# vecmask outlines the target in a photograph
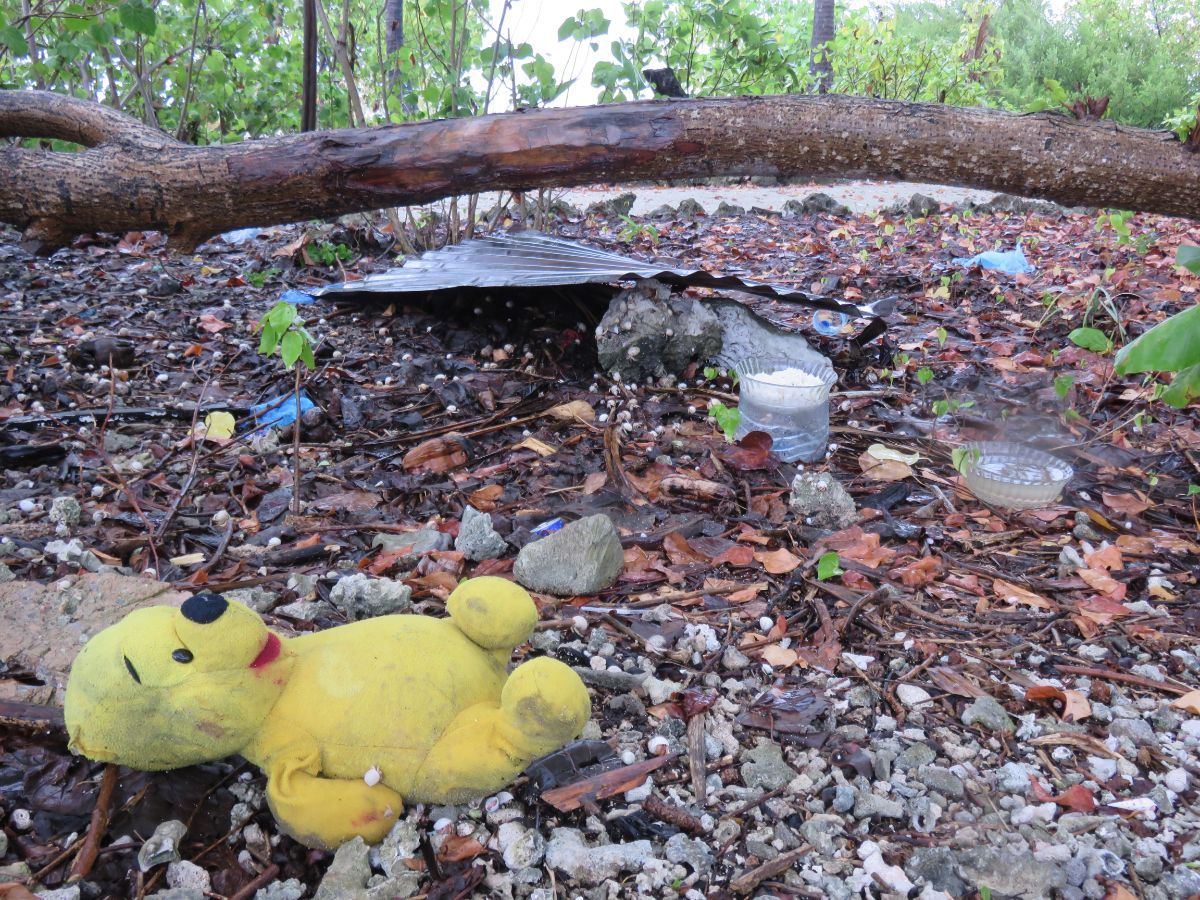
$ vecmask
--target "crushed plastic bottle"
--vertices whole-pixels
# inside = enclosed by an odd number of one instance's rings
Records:
[[[812,319],[812,326],[817,333],[826,336],[835,336],[841,333],[850,320],[849,316],[843,313],[826,310],[815,310]]]

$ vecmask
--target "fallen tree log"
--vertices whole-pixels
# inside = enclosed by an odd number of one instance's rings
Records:
[[[222,145],[192,147],[99,104],[44,92],[0,90],[0,137],[60,138],[89,148],[75,153],[8,147],[0,149],[0,220],[23,228],[29,241],[44,248],[58,247],[82,232],[163,229],[176,247],[188,248],[224,230],[411,204],[477,191],[723,175],[809,175],[937,182],[1013,193],[1075,205],[1122,208],[1200,219],[1200,154],[1189,153],[1172,134],[1045,113],[1017,115],[1000,111],[827,95],[643,101],[588,107],[528,111],[481,117],[298,134]]]

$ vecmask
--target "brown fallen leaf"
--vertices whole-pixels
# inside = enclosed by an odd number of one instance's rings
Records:
[[[596,415],[594,409],[585,400],[574,400],[553,407],[546,411],[546,415],[557,420],[567,422],[580,421],[586,423],[594,422]]]
[[[593,472],[586,477],[583,484],[582,493],[586,495],[594,494],[603,488],[607,482],[608,476],[606,472]]]
[[[1078,570],[1076,574],[1089,586],[1095,590],[1114,600],[1121,601],[1126,595],[1126,585],[1116,580],[1107,571],[1100,569],[1084,568]]]
[[[679,532],[670,532],[663,538],[663,551],[672,564],[683,565],[708,562],[708,557],[694,549]]]
[[[903,566],[895,568],[889,571],[889,577],[896,579],[906,586],[911,587],[922,587],[930,584],[942,574],[943,568],[938,557],[931,555],[911,562]]]
[[[769,463],[770,450],[773,442],[772,437],[764,432],[753,431],[734,444],[725,444],[718,449],[717,454],[722,461],[731,467],[742,470],[765,469]]]
[[[1024,603],[1037,608],[1048,609],[1057,608],[1051,601],[1029,590],[997,578],[993,582],[993,589],[997,597],[1004,602],[1011,604]]]
[[[503,494],[504,489],[503,485],[493,484],[478,489],[470,494],[468,499],[471,505],[479,511],[488,512],[494,510]]]
[[[1184,710],[1194,715],[1200,715],[1200,689],[1195,689],[1179,697],[1170,704],[1172,707]]]
[[[1140,492],[1129,494],[1114,494],[1105,492],[1101,494],[1104,504],[1111,509],[1124,515],[1135,516],[1150,508],[1154,504]]]
[[[474,858],[487,852],[486,847],[473,837],[450,834],[445,839],[437,853],[437,858],[443,862],[455,862]]]
[[[868,450],[861,454],[858,458],[859,465],[864,475],[871,479],[879,481],[900,481],[912,476],[913,471],[910,465],[900,459],[890,458],[879,459]]]
[[[0,897],[3,900],[38,900],[38,896],[31,892],[23,885],[18,883],[13,882],[9,883],[0,884]]]
[[[776,668],[785,668],[795,665],[799,658],[795,650],[782,647],[778,644],[769,644],[761,649],[761,660]]]
[[[547,790],[542,793],[541,799],[561,812],[567,812],[580,808],[584,801],[592,802],[619,794],[644,783],[647,775],[677,758],[679,753],[658,756],[616,769],[607,771]]]
[[[1034,685],[1026,690],[1025,699],[1031,702],[1050,701],[1055,710],[1065,722],[1077,722],[1091,716],[1091,704],[1082,692],[1073,690],[1065,690],[1052,685]]]
[[[735,567],[743,567],[751,565],[754,561],[754,551],[744,544],[734,544],[710,560],[714,566],[727,565]]]
[[[773,551],[755,552],[754,557],[760,562],[768,573],[777,575],[790,573],[800,565],[802,560],[791,553],[785,547]]]
[[[403,458],[403,466],[406,471],[417,473],[441,473],[451,471],[467,464],[468,459],[462,444],[450,435],[426,440],[407,452]]]

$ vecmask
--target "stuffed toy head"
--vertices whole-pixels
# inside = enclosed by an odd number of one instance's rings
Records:
[[[282,691],[283,679],[260,677],[265,667],[280,668],[281,642],[250,609],[208,592],[190,597],[179,609],[164,606],[138,610],[93,637],[75,659],[65,698],[65,715],[71,750],[90,758],[146,770],[169,769],[217,759],[242,750]]]
[[[250,609],[211,593],[195,595],[181,606],[140,609],[91,639],[75,660],[64,701],[71,749],[93,759],[154,771],[240,754],[267,771],[267,801],[284,831],[309,846],[331,848],[358,835],[373,843],[386,835],[408,801],[456,803],[497,791],[536,758],[554,751],[579,734],[591,711],[588,695],[578,676],[562,662],[545,657],[530,659],[508,672],[512,650],[526,639],[537,621],[537,610],[525,590],[502,578],[486,577],[464,581],[448,598],[446,619],[415,615],[383,616],[289,639],[278,638]]]

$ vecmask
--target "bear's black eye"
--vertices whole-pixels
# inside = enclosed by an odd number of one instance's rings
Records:
[[[193,659],[193,655],[189,650],[181,648],[173,651],[172,658],[179,663],[190,663]]]
[[[124,656],[124,662],[127,669],[137,684],[141,684],[141,680],[137,671],[127,656]]]

